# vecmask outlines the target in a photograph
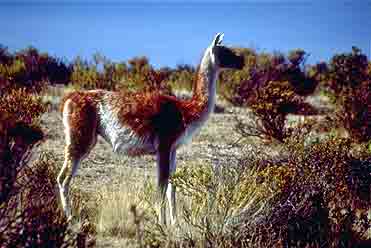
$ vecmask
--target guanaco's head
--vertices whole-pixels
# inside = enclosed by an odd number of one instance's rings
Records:
[[[225,46],[221,45],[223,38],[224,34],[222,33],[218,33],[215,37],[210,47],[211,53],[215,60],[215,63],[221,68],[242,69],[244,65],[244,60],[243,56],[240,56],[236,54],[233,50]]]

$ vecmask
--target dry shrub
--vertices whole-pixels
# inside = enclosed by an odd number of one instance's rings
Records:
[[[58,231],[53,233],[53,227],[62,227],[60,220],[56,214],[55,207],[54,184],[50,184],[46,176],[48,167],[43,167],[44,164],[33,167],[27,167],[32,147],[38,143],[42,137],[40,131],[21,123],[11,124],[12,118],[8,117],[7,119],[2,119],[0,132],[1,142],[0,152],[1,184],[0,219],[1,217],[0,227],[1,231],[0,240],[3,246],[1,247],[28,247],[43,246],[58,247],[58,240],[64,240],[58,238],[61,234],[63,238],[63,232]],[[12,131],[17,127],[17,132]]]
[[[357,88],[360,84],[368,79],[370,75],[368,71],[369,62],[367,56],[358,48],[353,46],[351,53],[343,53],[334,55],[329,62],[328,71],[326,76],[326,80],[325,85],[329,87],[337,95],[339,95],[351,88],[353,89]]]
[[[159,90],[166,94],[171,94],[171,88],[169,84],[167,82],[169,78],[170,74],[170,71],[166,70],[157,70],[151,69],[147,71],[143,74],[144,80],[145,89],[151,91],[155,90]]]
[[[267,86],[262,89],[258,90],[256,96],[251,99],[250,104],[253,111],[261,120],[263,131],[266,137],[275,139],[282,142],[287,135],[284,125],[285,125],[285,119],[287,114],[284,110],[291,107],[291,100],[293,102],[294,92],[288,84],[283,84],[279,82],[270,82]]]
[[[5,201],[0,204],[1,206],[0,216],[1,220],[0,225],[0,242],[3,247],[87,247],[88,243],[88,232],[82,228],[76,232],[76,230],[72,230],[63,212],[59,206],[59,198],[55,190],[57,170],[55,163],[55,156],[50,153],[42,153],[38,159],[29,166],[26,159],[22,161],[23,166],[18,174],[14,185],[11,190],[11,196]],[[89,240],[90,244],[93,240]]]
[[[41,154],[39,159],[30,164],[33,148],[41,142],[44,136],[42,131],[38,125],[38,120],[44,109],[38,98],[34,97],[23,90],[12,90],[1,99],[0,132],[0,241],[1,247],[85,247],[84,234],[71,232],[64,216],[58,208],[58,199],[55,193],[56,178],[55,157],[50,154]]]
[[[258,247],[254,245],[259,243],[261,247],[273,246],[275,240],[261,240],[262,234],[254,231],[259,225],[267,214],[270,207],[270,202],[275,193],[260,178],[258,181],[258,173],[256,169],[241,166],[217,168],[210,165],[191,165],[193,166],[180,168],[171,180],[177,186],[178,219],[175,226],[164,226],[160,224],[157,218],[156,188],[153,183],[134,182],[124,183],[118,187],[106,187],[99,191],[99,210],[95,218],[98,235],[120,238],[123,246],[136,245],[143,247],[227,247]],[[128,173],[125,181],[130,181],[131,173]]]
[[[190,65],[184,64],[182,65],[177,65],[175,69],[171,70],[171,72],[168,79],[170,87],[179,91],[184,91],[188,92],[192,91],[193,86],[197,76],[197,72],[195,67],[194,67]]]
[[[305,97],[312,94],[315,90],[318,84],[319,75],[324,71],[321,66],[307,67],[305,63],[308,56],[306,52],[301,49],[292,50],[287,56],[279,53],[270,54],[262,53],[258,54],[254,50],[248,49],[240,49],[240,52],[244,55],[246,64],[242,71],[234,72],[223,72],[220,77],[228,89],[224,95],[232,104],[251,108],[258,123],[258,127],[254,128],[253,126],[243,128],[245,135],[249,133],[253,136],[258,136],[267,140],[274,140],[281,143],[290,135],[290,131],[285,128],[286,118],[288,114],[311,115],[319,113],[316,109],[305,101]]]
[[[258,89],[256,91],[249,99],[249,105],[251,108],[254,115],[250,117],[255,121],[251,124],[249,124],[238,122],[237,131],[244,136],[257,136],[266,140],[275,140],[281,143],[283,143],[285,139],[291,135],[292,130],[287,129],[285,126],[287,115],[291,113],[305,115],[312,115],[317,113],[317,110],[308,103],[304,102],[304,98],[295,93],[292,86],[287,82],[280,82],[272,81],[265,86]]]
[[[135,57],[125,62],[115,63],[100,54],[93,54],[93,62],[90,62],[77,57],[73,63],[73,70],[71,76],[71,82],[74,88],[81,89],[99,89],[116,90],[133,91],[142,89],[149,90],[160,90],[166,93],[170,93],[170,86],[167,82],[172,71],[168,68],[156,69],[150,64],[148,58],[144,57]]]
[[[365,146],[360,147],[349,140],[330,136],[323,142],[303,143],[305,132],[297,132],[286,140],[278,157],[267,158],[258,154],[240,161],[240,165],[220,167],[209,165],[190,165],[179,169],[171,179],[178,192],[178,221],[175,226],[163,226],[159,224],[153,204],[155,200],[155,188],[152,183],[144,186],[128,183],[117,188],[109,188],[101,190],[102,200],[97,226],[104,235],[126,238],[137,244],[149,247],[280,247],[284,246],[299,247],[360,247],[369,244],[371,237],[368,236],[370,220],[367,214],[370,210],[371,181],[369,175],[370,171],[371,157],[365,150]]]
[[[236,49],[239,53],[243,55],[245,59],[245,65],[242,71],[234,72],[223,72],[221,76],[222,81],[226,83],[223,93],[226,98],[234,105],[244,106],[249,105],[249,98],[255,94],[255,91],[266,86],[270,81],[281,82],[288,82],[296,95],[305,96],[312,94],[315,90],[318,84],[317,77],[321,70],[317,70],[317,67],[312,67],[310,73],[307,72],[306,60],[309,55],[302,49],[291,50],[287,56],[280,53],[266,54],[268,53],[258,53],[251,49]]]
[[[37,124],[39,116],[44,112],[44,108],[39,98],[29,94],[23,89],[12,90],[5,94],[3,96],[0,100],[0,190],[0,202],[6,201],[9,198],[18,174],[22,169],[25,164],[24,161],[30,153],[34,145],[38,143],[43,137],[43,132]]]
[[[15,122],[22,122],[26,124],[35,124],[40,116],[46,111],[46,107],[43,105],[41,97],[37,95],[31,94],[24,88],[18,89],[12,89],[4,93],[0,99],[0,112],[3,116],[5,115],[10,117]]]
[[[349,132],[353,139],[359,142],[366,142],[371,140],[371,77],[369,81],[365,81],[358,86],[354,89],[349,89],[345,92],[338,98],[339,108],[337,115],[340,122]]]
[[[338,108],[337,112],[339,123],[348,130],[352,138],[359,142],[368,142],[371,138],[371,78],[370,63],[366,55],[361,52],[361,50],[356,47],[352,47],[352,52],[348,53],[343,53],[335,55],[331,60],[328,67],[328,71],[324,75],[324,85],[327,86],[329,95],[333,95],[333,99]]]
[[[7,202],[2,203],[1,224],[2,234],[0,240],[4,247],[68,247],[67,236],[68,232],[67,229],[68,225],[64,216],[58,209],[58,202],[55,193],[55,183],[53,179],[52,169],[53,163],[44,157],[31,167],[24,167],[16,181],[17,185],[12,188],[18,190]]]
[[[260,240],[260,233],[254,231],[266,214],[270,208],[270,202],[274,194],[267,185],[257,180],[258,176],[256,169],[243,166],[218,167],[214,167],[210,165],[195,165],[180,168],[171,180],[176,186],[179,193],[180,199],[178,197],[178,221],[175,227],[165,228],[157,224],[145,225],[145,235],[144,239],[146,244],[151,247],[245,247],[266,247],[265,245],[272,246],[273,240]]]
[[[18,51],[15,53],[10,53],[7,48],[0,45],[0,92],[6,90],[12,89],[25,88],[30,92],[41,92],[47,84],[64,83],[62,84],[68,83],[71,72],[71,67],[67,65],[63,60],[50,56],[45,53],[41,53],[35,48],[31,47]]]
[[[278,193],[274,206],[266,224],[274,227],[274,233],[280,233],[281,239],[286,245],[304,247],[352,247],[370,242],[371,237],[368,236],[370,220],[366,219],[366,212],[371,210],[369,196],[371,192],[370,176],[361,173],[369,173],[369,169],[371,156],[364,152],[359,155],[354,154],[354,146],[349,139],[330,138],[326,141],[305,146],[302,137],[292,137],[287,144],[287,153],[279,158],[275,158],[269,161],[263,161],[266,168],[261,171],[263,176],[270,179],[271,187],[275,189]]]
[[[71,83],[74,88],[81,89],[104,89],[111,90],[115,89],[116,85],[119,81],[124,73],[126,73],[126,64],[124,67],[118,66],[116,67],[109,61],[103,56],[99,54],[93,54],[94,62],[89,62],[78,57],[73,61],[72,66],[72,72],[70,78]],[[103,68],[103,70],[100,69]]]
[[[150,92],[155,91],[160,91],[161,93],[171,95],[172,93],[171,86],[168,81],[171,71],[165,68],[157,70],[148,65],[148,67],[142,68],[140,72],[135,72],[135,70],[130,70],[123,80],[128,81],[119,86],[119,90],[128,90],[133,91],[142,90]],[[127,87],[127,82],[131,82],[130,87]]]
[[[263,236],[265,240],[276,240],[285,246],[304,247],[366,247],[371,243],[370,228],[371,220],[367,214],[371,211],[370,197],[371,193],[371,181],[370,176],[371,156],[367,151],[365,144],[361,145],[353,143],[354,139],[337,137],[336,133],[326,133],[337,126],[332,118],[328,117],[320,123],[306,121],[295,127],[285,128],[283,115],[289,107],[297,98],[288,84],[283,85],[279,82],[271,82],[266,94],[258,95],[262,101],[254,106],[256,115],[253,124],[239,121],[236,129],[243,137],[254,136],[265,138],[270,135],[280,141],[279,150],[280,154],[270,159],[262,158],[255,167],[260,168],[259,175],[277,194],[267,219],[259,228],[272,227],[270,234],[265,232]],[[353,132],[353,137],[358,137],[356,141],[362,138],[367,139],[369,122],[369,83],[364,82],[342,96],[344,108],[341,117],[345,126]],[[270,125],[264,123],[264,114],[272,119],[265,119]],[[269,127],[272,133],[268,133],[265,127]]]

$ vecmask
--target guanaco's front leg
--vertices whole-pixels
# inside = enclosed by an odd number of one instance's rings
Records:
[[[176,220],[176,189],[174,185],[170,182],[169,181],[167,191],[167,195],[170,211],[170,220],[172,225],[175,224]],[[173,148],[170,152],[170,176],[171,176],[175,173],[176,169],[176,150],[174,149]]]
[[[175,206],[174,201],[175,203],[175,191],[171,184],[169,186],[169,181],[171,166],[171,158],[174,156],[175,159],[175,150],[173,151],[170,145],[164,144],[160,144],[158,148],[157,155],[157,159],[158,181],[158,188],[159,200],[160,204],[159,219],[162,224],[166,224],[166,204],[165,199],[167,194],[169,198],[170,209],[173,209]],[[171,223],[174,219],[173,213],[176,211],[171,210]]]

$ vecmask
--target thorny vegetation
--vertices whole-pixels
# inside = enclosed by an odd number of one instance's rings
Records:
[[[123,237],[131,246],[170,247],[368,247],[371,243],[371,157],[370,153],[371,123],[371,62],[359,49],[353,47],[351,52],[336,55],[327,63],[323,62],[313,65],[305,64],[308,53],[298,48],[287,55],[260,53],[251,49],[235,49],[245,56],[246,64],[242,71],[225,71],[221,74],[218,92],[232,104],[251,109],[250,122],[239,121],[235,129],[241,136],[241,144],[254,143],[255,148],[248,154],[240,154],[237,165],[225,166],[189,163],[187,167],[180,168],[171,179],[178,189],[179,221],[174,227],[164,227],[158,223],[154,206],[155,188],[152,183],[127,185],[117,188],[106,187],[92,196],[74,189],[74,210],[80,218],[78,227],[67,223],[60,209],[55,180],[57,168],[55,155],[37,150],[37,146],[45,138],[38,119],[47,109],[41,97],[50,85],[64,84],[68,87],[88,89],[102,88],[113,90],[148,90],[159,89],[165,93],[171,94],[180,89],[190,90],[197,69],[188,65],[181,65],[174,69],[168,68],[155,69],[145,57],[137,57],[125,62],[115,63],[98,54],[90,62],[77,58],[69,63],[30,48],[12,54],[4,47],[0,47],[0,247],[92,247],[96,236]],[[327,107],[311,105],[306,99],[313,94],[330,100]],[[288,117],[292,114],[311,117],[296,125],[288,125]],[[263,151],[276,149],[275,155]]]

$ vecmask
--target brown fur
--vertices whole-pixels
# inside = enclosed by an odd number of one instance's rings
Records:
[[[98,92],[82,92],[79,91],[68,94],[62,101],[61,106],[62,113],[66,102],[69,98],[71,100],[68,111],[68,123],[70,128],[71,144],[66,146],[66,154],[75,158],[80,159],[82,155],[87,153],[92,147],[95,143],[96,136],[96,132],[98,124],[97,102],[100,97],[101,93],[97,91]]]
[[[180,138],[188,127],[200,128],[208,116],[212,102],[208,102],[209,94],[215,94],[213,81],[217,75],[218,65],[212,61],[210,52],[214,51],[221,42],[223,34],[218,33],[215,37],[210,48],[205,53],[201,65],[203,69],[202,72],[198,71],[192,98],[188,100],[180,100],[173,96],[163,95],[159,91],[130,93],[126,92],[111,92],[100,90],[70,93],[62,101],[66,138],[65,164],[57,177],[63,208],[69,218],[72,218],[68,193],[70,181],[77,170],[79,164],[94,146],[99,132],[104,136],[109,132],[114,136],[116,135],[112,129],[120,126],[130,129],[134,134],[135,142],[146,142],[152,147],[135,148],[126,150],[128,155],[139,155],[145,152],[156,153],[158,157],[158,185],[162,204],[167,194],[171,210],[171,218],[173,223],[176,215],[175,200],[175,187],[169,183],[169,175],[175,172],[176,166],[175,159],[177,147],[174,146],[177,141],[183,142]],[[220,47],[226,54],[227,60],[223,61],[225,68],[241,69],[243,64],[243,58],[235,55],[230,51]],[[161,204],[159,218],[165,222],[165,205]],[[198,129],[190,129],[190,133],[186,137],[191,134]],[[118,148],[114,143],[114,149]],[[202,114],[206,118],[201,118]]]
[[[118,111],[118,115],[123,125],[128,126],[136,133],[140,136],[147,135],[159,135],[159,137],[166,137],[174,139],[184,131],[187,126],[199,117],[201,112],[206,108],[206,99],[198,98],[193,98],[190,100],[180,100],[175,97],[166,95],[162,95],[158,92],[142,92],[140,93],[131,94],[123,93],[118,93],[113,96],[110,102]]]
[[[140,92],[136,93],[120,92],[113,92],[109,95],[107,104],[111,105],[113,109],[117,110],[117,114],[123,125],[131,128],[137,135],[154,137],[154,135],[174,141],[185,129],[190,123],[199,118],[202,111],[206,108],[207,98],[202,94],[196,94],[191,100],[180,100],[173,96],[163,95],[157,92]],[[71,100],[69,117],[69,121],[71,132],[73,139],[73,147],[69,153],[73,152],[78,153],[86,153],[87,145],[91,143],[92,136],[96,136],[97,127],[99,124],[99,119],[97,111],[97,103],[102,100],[105,91],[87,91],[83,92],[79,91],[67,94],[61,101],[61,112],[63,112],[64,105],[69,98]],[[198,86],[198,90],[204,90]]]

